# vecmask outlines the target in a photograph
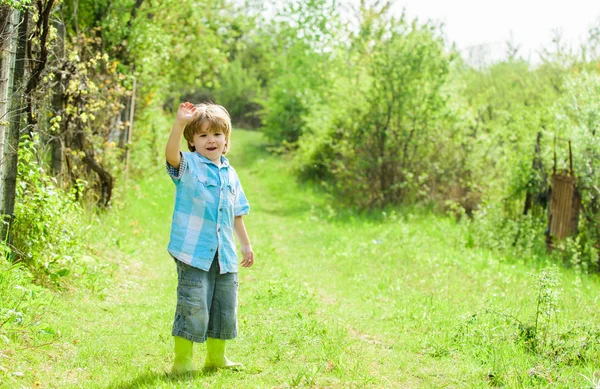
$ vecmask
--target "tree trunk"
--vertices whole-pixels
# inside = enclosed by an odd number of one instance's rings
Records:
[[[22,93],[24,81],[27,38],[29,19],[29,14],[28,10],[21,11],[20,24],[18,30],[16,57],[13,75],[13,88],[12,98],[10,104],[11,108],[9,118],[9,130],[5,138],[5,143],[3,153],[2,180],[2,201],[0,208],[4,223],[0,224],[2,238],[7,237],[14,217],[14,210],[16,190],[16,184],[18,161],[18,148],[21,131],[22,111],[24,97]]]
[[[75,144],[79,150],[83,151],[85,155],[82,160],[90,170],[98,174],[100,180],[101,190],[98,205],[104,208],[109,206],[111,201],[113,186],[113,178],[111,174],[98,163],[93,154],[93,147],[88,147],[88,141],[83,132],[79,131],[75,138]]]
[[[32,64],[30,68],[31,73],[26,84],[25,95],[25,109],[27,113],[27,122],[30,130],[29,134],[32,138],[32,128],[37,122],[34,110],[34,99],[33,92],[38,86],[43,70],[45,69],[48,58],[48,43],[50,28],[49,29],[50,19],[50,13],[53,7],[54,0],[48,0],[45,4],[40,1],[38,3],[38,18],[35,31],[35,35],[39,40],[39,54],[34,58],[32,52],[32,46],[28,47],[28,56],[27,60]]]
[[[537,179],[533,182],[530,181],[530,185],[527,190],[523,213],[524,216],[534,209],[536,205],[538,205],[545,209],[548,201],[549,193],[547,185],[547,176],[543,164],[541,153],[541,142],[542,132],[540,131],[536,135],[535,153],[531,169],[534,172],[539,175],[540,179]]]
[[[11,108],[11,95],[13,92],[13,75],[15,62],[17,39],[17,34],[16,30],[19,22],[19,12],[10,8],[8,5],[0,6],[1,49],[0,62],[0,207],[3,203],[4,193],[4,154],[7,134],[9,130],[9,115]],[[1,236],[4,238],[5,234]]]
[[[83,162],[93,171],[99,175],[101,186],[101,196],[98,203],[101,207],[105,208],[109,206],[111,199],[113,187],[113,178],[110,173],[103,168],[90,154],[86,152]]]

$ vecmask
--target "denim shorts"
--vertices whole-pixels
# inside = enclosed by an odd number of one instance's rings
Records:
[[[208,272],[191,266],[176,259],[178,277],[177,298],[177,305],[172,332],[172,336],[178,336],[194,342],[204,342],[207,337],[226,340],[235,338],[237,334],[237,296],[238,286],[237,273],[231,273],[219,274],[219,267],[216,255]]]

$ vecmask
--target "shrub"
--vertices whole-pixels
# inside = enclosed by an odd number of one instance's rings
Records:
[[[43,308],[48,306],[52,300],[51,293],[42,287],[32,283],[33,279],[31,272],[20,263],[13,263],[10,259],[11,249],[4,242],[0,242],[0,300],[2,303],[0,306],[0,344],[9,343],[16,340],[23,341],[21,331],[31,326],[40,325],[38,316]]]
[[[82,208],[75,199],[85,186],[81,181],[73,188],[71,193],[66,193],[58,187],[56,179],[48,175],[39,163],[35,148],[34,142],[24,137],[19,146],[19,157],[17,189],[17,201],[15,205],[15,216],[12,228],[12,260],[26,266],[38,282],[54,284],[60,284],[60,279],[70,273],[74,262],[83,253],[81,232],[84,218]]]
[[[342,201],[364,208],[380,207],[408,202],[428,193],[423,188],[429,177],[436,176],[435,167],[440,165],[436,159],[435,145],[446,141],[440,125],[446,116],[446,99],[442,91],[449,71],[449,56],[445,54],[442,40],[431,25],[408,24],[404,19],[387,21],[380,16],[375,17],[366,11],[360,30],[353,38],[352,44],[354,51],[338,63],[337,71],[348,67],[337,75],[343,79],[334,84],[333,92],[323,100],[329,109],[317,108],[307,115],[310,129],[301,143],[303,174],[319,179],[325,176],[331,177],[331,187]],[[319,116],[324,116],[321,129],[317,129]]]
[[[335,1],[321,0],[306,2],[292,0],[286,3],[269,25],[260,32],[263,38],[269,42],[272,55],[270,59],[272,70],[263,102],[263,113],[264,133],[274,146],[282,146],[287,149],[295,148],[297,142],[305,129],[307,115],[312,107],[326,98],[334,74],[331,67],[334,54],[342,42],[338,7]]]
[[[244,68],[242,62],[238,60],[234,60],[222,73],[220,77],[220,85],[215,91],[216,102],[224,107],[229,111],[232,121],[235,126],[248,128],[258,128],[261,124],[260,118],[258,114],[262,107],[259,102],[262,96],[262,92],[261,83],[255,70],[251,68]]]
[[[553,135],[563,140],[567,139],[572,141],[573,167],[577,183],[577,188],[581,194],[582,214],[579,220],[579,233],[577,242],[579,257],[578,261],[586,263],[586,267],[597,269],[599,259],[598,254],[600,250],[600,188],[598,184],[600,180],[600,134],[597,130],[600,126],[600,76],[595,74],[583,73],[567,78],[565,85],[565,93],[555,105],[554,110],[556,119],[553,123]],[[556,146],[558,170],[568,169],[569,158],[566,144],[562,141]],[[553,157],[549,152],[547,158]],[[547,161],[548,165],[553,162]]]

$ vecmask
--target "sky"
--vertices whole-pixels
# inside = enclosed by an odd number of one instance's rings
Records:
[[[400,16],[403,7],[410,19],[418,18],[423,21],[430,19],[444,24],[444,31],[448,40],[456,43],[458,48],[465,54],[481,50],[483,46],[492,60],[504,56],[506,51],[506,43],[512,36],[514,42],[520,45],[520,55],[535,63],[539,58],[538,54],[543,46],[550,47],[554,30],[560,31],[565,41],[575,46],[580,42],[586,40],[589,28],[593,25],[600,25],[600,0],[591,1],[581,0],[464,0],[396,0],[392,11]]]

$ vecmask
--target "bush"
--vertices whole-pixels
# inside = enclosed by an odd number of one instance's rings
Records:
[[[58,187],[56,179],[48,175],[38,162],[34,142],[25,137],[20,143],[17,185],[17,201],[15,205],[15,216],[12,228],[12,251],[11,256],[14,262],[22,264],[29,269],[38,282],[59,285],[62,278],[70,274],[74,263],[83,253],[83,245],[82,228],[84,223],[83,210],[75,198],[84,188],[84,182],[79,182],[70,193],[66,193]]]
[[[247,128],[258,128],[261,124],[259,113],[262,108],[259,102],[262,96],[262,92],[261,83],[255,70],[251,68],[244,68],[241,61],[235,59],[222,73],[220,77],[220,85],[215,91],[216,102],[226,108],[230,114],[233,124],[238,127]]]
[[[164,169],[164,150],[166,142],[173,124],[172,116],[166,113],[160,105],[155,102],[149,102],[153,105],[148,105],[138,112],[136,119],[133,135],[133,141],[131,145],[131,152],[130,177],[144,177],[144,175],[154,172],[160,168]]]
[[[263,131],[265,135],[273,144],[280,145],[294,145],[298,140],[302,134],[305,125],[305,121],[304,117],[308,111],[304,96],[304,91],[291,84],[291,82],[281,82],[280,84],[271,87],[268,100],[266,105],[267,109],[267,113],[264,118],[265,124]]]
[[[334,54],[343,44],[338,7],[336,3],[328,0],[320,0],[305,2],[293,0],[286,3],[269,25],[260,31],[262,38],[269,42],[271,55],[270,60],[272,72],[267,83],[262,115],[265,135],[274,146],[281,146],[285,149],[293,149],[306,127],[306,116],[312,107],[326,99],[332,81],[336,76],[332,68]]]
[[[372,19],[366,15],[360,31],[353,39],[354,51],[338,63],[340,81],[336,81],[331,93],[324,100],[328,110],[313,104],[307,120],[310,130],[301,142],[301,170],[305,176],[320,179],[331,176],[330,186],[342,201],[364,208],[383,207],[387,205],[413,201],[428,194],[425,184],[429,178],[439,176],[434,167],[444,164],[436,158],[435,145],[446,141],[441,123],[447,119],[446,100],[442,88],[446,81],[449,70],[449,57],[444,52],[443,42],[432,25],[409,24],[403,20]],[[317,123],[319,116],[323,117],[322,124]]]
[[[559,101],[554,106],[555,119],[549,138],[556,136],[560,138],[556,146],[557,160],[557,170],[569,170],[569,164],[568,148],[564,140],[572,140],[573,166],[577,188],[581,194],[582,212],[579,221],[579,231],[577,239],[569,247],[577,247],[578,262],[585,263],[585,267],[592,269],[598,269],[600,245],[600,178],[600,134],[597,130],[600,126],[600,76],[596,74],[584,73],[567,78],[565,85],[565,92]],[[552,154],[548,152],[547,159],[553,158]],[[548,160],[547,165],[554,163]]]
[[[465,221],[467,240],[467,245],[471,247],[477,247],[491,250],[501,257],[520,260],[538,260],[546,257],[545,231],[547,227],[547,221],[532,214],[520,215],[514,219],[506,216],[507,212],[506,207],[511,207],[506,201],[500,203],[494,202],[485,204],[473,214],[473,218]]]
[[[0,305],[0,344],[9,343],[16,340],[23,341],[22,330],[32,326],[41,324],[38,316],[41,310],[49,305],[52,300],[52,296],[47,290],[42,287],[32,283],[33,277],[31,273],[19,263],[13,263],[9,258],[11,250],[4,242],[0,242],[0,301],[2,301],[2,305]]]
[[[41,313],[46,310],[52,302],[52,296],[50,292],[42,287],[32,283],[33,277],[31,273],[19,263],[12,263],[9,257],[11,250],[5,243],[0,243],[0,300],[2,304],[0,308],[0,343],[3,349],[11,349],[11,343],[20,344],[27,343],[31,337],[46,331],[45,324],[40,319]]]

